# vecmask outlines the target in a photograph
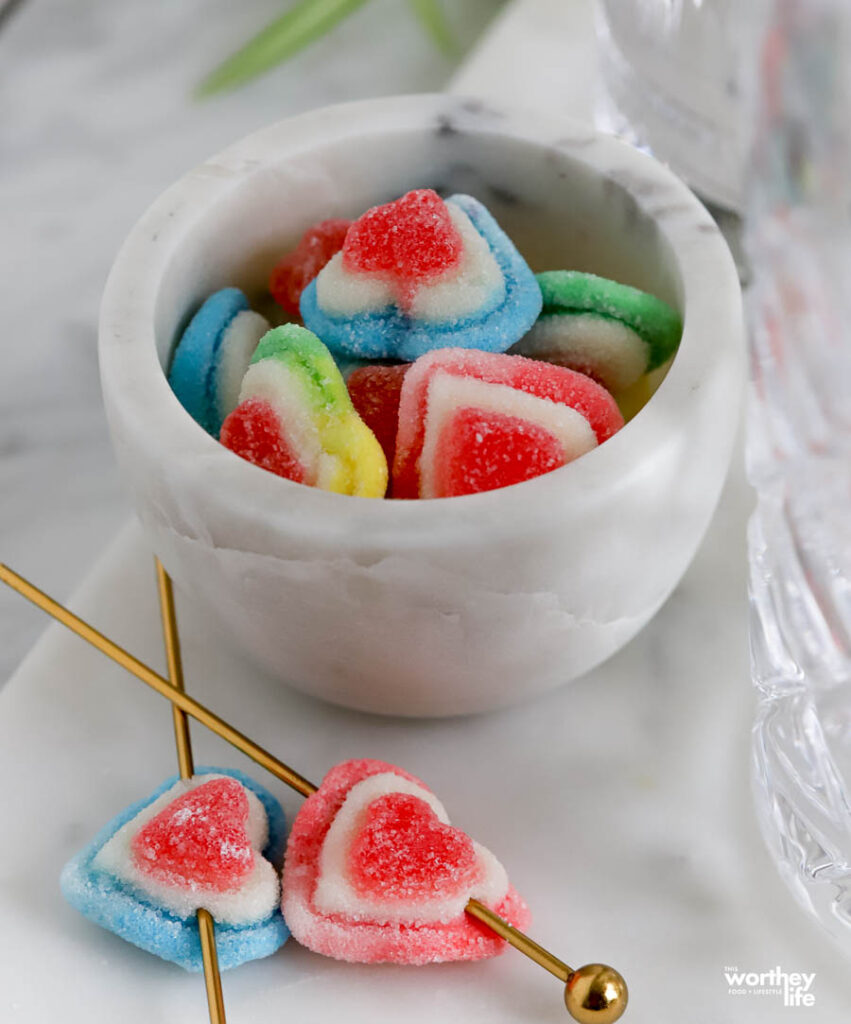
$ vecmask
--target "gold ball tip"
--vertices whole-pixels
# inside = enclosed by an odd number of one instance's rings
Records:
[[[606,964],[587,964],[573,972],[569,978],[565,988],[565,1004],[570,1015],[581,1024],[612,1024],[620,1018],[626,1009],[628,998],[628,989],[625,981],[618,971]]]

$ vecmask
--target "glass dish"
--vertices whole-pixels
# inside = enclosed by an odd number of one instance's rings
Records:
[[[846,113],[851,95],[847,62],[851,12],[840,3],[776,3],[763,66],[762,112],[758,129],[746,241],[753,276],[749,297],[751,376],[748,433],[748,472],[759,499],[749,527],[752,673],[758,700],[753,736],[754,793],[760,824],[771,853],[797,899],[851,953],[851,403],[851,345],[847,334],[851,318],[851,230],[848,223],[851,132]]]

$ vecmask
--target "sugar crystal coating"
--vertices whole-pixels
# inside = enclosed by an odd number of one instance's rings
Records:
[[[516,354],[567,367],[590,376],[617,397],[636,383],[647,371],[649,347],[633,329],[621,321],[594,313],[565,312],[542,314],[527,334],[511,348],[510,353]]]
[[[677,349],[683,329],[682,320],[678,312],[656,296],[625,284],[585,272],[561,270],[543,272],[536,276],[544,299],[540,323],[548,335],[547,342],[552,348],[558,329],[566,332],[559,343],[564,361],[574,349],[579,362],[573,368],[582,370],[590,365],[595,377],[619,391],[629,386],[638,378],[631,366],[643,351],[643,372],[652,371],[667,361]],[[599,354],[595,356],[588,329],[604,330],[603,320],[614,321],[627,329],[614,337],[603,332]],[[542,341],[535,337],[539,330],[537,326],[532,329],[528,347],[523,347],[523,354],[534,356]],[[573,324],[571,318],[585,315],[582,324]]]
[[[306,230],[295,249],[282,258],[272,270],[269,282],[270,292],[277,303],[293,316],[299,317],[299,302],[304,289],[336,253],[340,251],[351,221],[343,219],[328,219],[313,225]]]
[[[298,483],[306,483],[306,470],[287,442],[284,426],[274,406],[269,402],[259,398],[248,398],[237,407],[224,423],[220,437],[221,443],[242,458],[268,471]]]
[[[269,283],[274,296],[291,314],[299,310],[315,333],[290,323],[272,331],[237,288],[225,288],[210,296],[189,324],[176,349],[169,376],[176,394],[195,418],[241,458],[288,480],[344,494],[422,498],[458,496],[509,486],[559,468],[604,441],[624,423],[611,398],[631,417],[653,391],[677,345],[683,327],[679,313],[655,296],[605,278],[578,271],[548,271],[535,276],[486,208],[471,196],[455,195],[444,201],[432,189],[418,189],[368,210],[354,222],[327,219],[308,228],[296,247],[273,270]],[[506,348],[521,361],[500,363]],[[393,365],[371,365],[369,360],[389,360]]]
[[[271,954],[283,944],[289,933],[278,908],[276,867],[282,857],[285,839],[285,820],[279,803],[264,788],[237,770],[200,767],[188,782],[172,777],[148,797],[128,807],[102,829],[92,842],[63,868],[60,886],[67,901],[87,918],[141,948],[194,972],[202,969],[201,949],[195,912],[198,906],[207,906],[217,921],[216,936],[220,967],[224,969]],[[132,837],[161,810],[186,793],[205,785],[209,779],[231,778],[242,787],[249,806],[247,827],[255,853],[254,870],[234,889],[221,891],[183,881],[162,882],[137,869],[131,856]]]
[[[457,410],[438,438],[435,456],[435,496],[458,496],[512,485],[553,470],[565,464],[565,454],[560,440],[547,429],[528,420],[498,412],[489,412],[469,407]]]
[[[220,424],[237,405],[243,378],[261,338],[266,334],[270,326],[266,318],[252,310],[241,310],[225,329],[219,349],[215,375],[215,396],[216,416],[215,423]]]
[[[220,843],[218,832],[221,818],[227,819],[235,789],[209,788],[208,784],[228,777],[209,775],[180,781],[155,799],[128,823],[120,828],[98,851],[92,862],[93,867],[127,884],[154,905],[179,918],[190,918],[200,906],[206,908],[219,923],[237,926],[254,924],[270,916],[277,898],[278,882],[274,867],[259,854],[269,839],[268,816],[255,792],[243,787],[248,813],[239,824],[238,844],[245,868],[236,875],[231,864],[222,865],[220,860],[235,860],[228,852],[229,842]],[[147,838],[143,835],[156,818],[161,818]],[[185,799],[206,786],[206,790],[196,799]],[[246,809],[241,800],[235,810]]]
[[[300,306],[303,322],[320,336],[336,355],[359,358],[411,360],[432,349],[453,345],[503,352],[531,327],[541,309],[540,289],[525,261],[485,207],[471,196],[457,195],[443,201],[431,190],[418,190],[392,203],[368,211],[349,229],[343,251],[332,258],[302,295]]]
[[[354,223],[347,234],[342,250],[342,264],[346,271],[376,275],[387,282],[400,308],[408,311],[418,283],[425,283],[457,267],[461,260],[463,242],[445,204],[432,189],[413,190],[391,203],[371,208]]]
[[[234,406],[240,382],[259,340],[270,326],[264,317],[248,309],[248,302],[244,294],[237,288],[224,288],[210,295],[193,317],[176,345],[169,370],[168,379],[173,391],[186,410],[205,430],[217,438],[224,419]]]
[[[288,479],[334,492],[369,497],[384,497],[389,469],[377,438],[355,412],[345,383],[327,347],[311,332],[292,323],[270,330],[260,342],[243,381],[239,405],[224,422],[220,437],[223,444],[245,459]]]
[[[530,914],[493,854],[450,825],[445,809],[421,781],[398,767],[380,761],[358,760],[338,764],[326,775],[318,791],[308,798],[294,821],[287,847],[281,905],[294,936],[310,949],[338,959],[365,963],[388,962],[415,964],[492,956],[504,950],[504,942],[463,911],[469,897],[476,896],[520,929],[527,926]]]
[[[422,798],[409,794],[392,793],[377,798],[366,807],[364,824],[348,850],[347,867],[354,888],[362,895],[380,895],[384,900],[407,901],[438,896],[448,891],[465,891],[477,881],[477,862],[472,842],[466,834],[440,821],[432,808]]]
[[[210,781],[179,797],[143,826],[130,843],[135,865],[146,874],[170,884],[195,886],[220,891],[237,888],[254,867],[254,856],[246,829],[249,812],[248,800],[242,786],[233,779],[223,778]]]
[[[620,429],[624,421],[613,398],[599,385],[579,372],[521,357],[447,348],[419,358],[404,377],[399,408],[399,426],[393,472],[393,491],[395,498],[442,497],[505,485],[501,481],[528,479],[536,469],[547,471],[588,451]],[[563,459],[557,462],[551,440],[537,433],[544,447],[539,457],[524,438],[533,435],[516,421],[524,420],[536,425],[561,443]],[[469,430],[470,418],[456,415],[464,409],[478,410],[490,424],[486,433]],[[466,445],[452,435],[456,428],[461,429]],[[458,460],[456,468],[445,463],[450,455]],[[493,419],[495,413],[511,419]]]
[[[402,382],[410,363],[393,365],[369,365],[355,369],[348,378],[347,387],[355,409],[366,424],[373,432],[381,445],[390,467],[393,462],[398,424],[398,413]]]

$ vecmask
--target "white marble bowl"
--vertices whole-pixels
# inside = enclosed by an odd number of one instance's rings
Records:
[[[253,661],[303,691],[352,707],[402,715],[440,715],[478,711],[527,699],[586,672],[625,644],[655,613],[682,576],[708,525],[728,466],[744,376],[739,284],[731,257],[711,218],[685,186],[651,158],[576,123],[521,116],[453,96],[411,96],[355,103],[312,112],[253,134],[185,176],[159,198],[134,228],[116,260],[105,293],[99,330],[103,392],[116,454],[152,546],[182,589],[200,603]],[[684,315],[683,341],[669,373],[651,402],[614,439],[562,469],[512,488],[461,498],[411,502],[368,500],[335,495],[285,481],[234,456],[195,424],[173,396],[163,371],[178,332],[208,293],[227,284],[261,295],[270,267],[309,223],[330,216],[355,216],[367,207],[418,186],[473,193],[486,203],[536,270],[567,267],[592,271],[647,289],[678,307]]]

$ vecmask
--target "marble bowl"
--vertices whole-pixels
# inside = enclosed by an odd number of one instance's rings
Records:
[[[683,575],[709,523],[730,459],[743,381],[743,336],[738,282],[732,259],[713,221],[685,185],[654,160],[583,125],[510,113],[475,100],[439,95],[373,100],[318,110],[256,132],[186,175],[159,198],[134,228],[115,262],[104,296],[99,331],[103,393],[116,455],[153,548],[176,581],[250,658],[281,681],[327,700],[368,711],[417,716],[476,712],[525,700],[586,672],[620,648],[652,617]],[[336,495],[284,481],[237,458],[195,425],[173,396],[164,373],[175,338],[208,292],[229,284],[260,297],[270,267],[312,221],[331,216],[355,216],[368,206],[421,186],[474,194],[486,203],[536,270],[568,266],[603,274],[651,291],[679,308],[685,318],[682,344],[667,376],[647,406],[615,438],[566,467],[512,488],[460,498],[413,502],[368,500]]]

